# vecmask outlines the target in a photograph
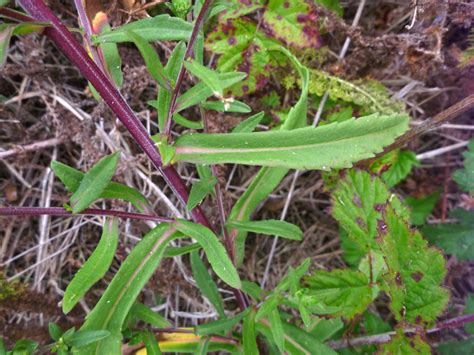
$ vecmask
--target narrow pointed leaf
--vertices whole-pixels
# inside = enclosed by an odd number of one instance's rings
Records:
[[[168,90],[171,90],[171,84],[169,79],[165,73],[164,67],[162,65],[159,57],[152,45],[151,45],[143,38],[139,35],[132,31],[126,29],[125,33],[134,43],[139,50],[145,62],[147,68],[150,73],[155,81],[162,87]]]
[[[280,236],[281,237],[293,240],[302,240],[303,236],[302,230],[297,226],[293,224],[283,221],[275,220],[263,220],[261,221],[229,221],[226,225],[227,227],[234,228],[239,230],[261,234]]]
[[[186,207],[189,211],[193,209],[204,200],[204,198],[212,192],[216,183],[217,183],[217,179],[213,176],[209,177],[211,178],[203,179],[197,181],[192,185],[188,201]]]
[[[135,318],[142,321],[147,323],[157,328],[163,328],[172,327],[171,323],[160,314],[154,311],[143,304],[139,303],[134,303],[130,310],[130,314]]]
[[[14,27],[8,24],[1,24],[0,27],[0,68],[3,68],[7,58],[10,42]]]
[[[98,199],[108,185],[115,172],[118,161],[121,152],[119,151],[111,155],[105,157],[98,161],[85,175],[75,193],[72,195],[70,200],[73,213],[78,213],[87,208],[96,200]]]
[[[222,97],[223,95],[223,87],[220,81],[218,73],[214,70],[210,69],[194,60],[188,60],[184,63],[186,68],[191,74],[195,76],[210,88],[215,95]]]
[[[191,266],[196,283],[203,295],[209,300],[216,310],[220,318],[226,318],[223,302],[220,294],[216,284],[210,275],[207,268],[204,263],[201,259],[198,252],[197,251],[190,253]]]
[[[241,321],[250,311],[250,309],[246,309],[246,310],[232,317],[227,318],[209,322],[195,327],[196,334],[202,336],[212,334],[219,334],[224,333],[229,331]]]
[[[249,133],[253,131],[263,118],[264,116],[264,112],[260,112],[260,113],[255,114],[241,122],[232,130],[232,133]]]
[[[285,353],[285,336],[282,323],[279,312],[277,308],[274,308],[268,315],[268,320],[270,324],[272,331],[273,338],[278,348],[282,354]]]
[[[220,112],[231,112],[244,113],[248,113],[252,111],[250,106],[249,106],[243,102],[231,99],[232,100],[228,102],[216,101],[208,101],[201,104],[204,109],[217,111]]]
[[[180,247],[172,247],[170,246],[165,250],[164,257],[172,257],[184,255],[200,249],[201,249],[201,247],[199,243],[194,243],[192,244]]]
[[[125,185],[115,182],[110,182],[98,198],[103,199],[123,199],[133,204],[140,212],[144,212],[150,210],[150,207],[147,199],[138,191]],[[70,192],[76,192],[85,175],[84,173],[78,170],[57,161],[52,161],[51,167],[55,174]]]
[[[76,348],[80,348],[101,340],[107,338],[110,334],[110,332],[103,330],[98,330],[94,331],[78,331],[73,334],[68,340],[68,344]]]
[[[95,250],[76,274],[68,286],[63,297],[62,309],[65,314],[69,313],[70,311],[92,286],[103,277],[109,268],[113,260],[118,242],[118,220],[114,218],[105,221],[101,238]]]
[[[201,120],[197,121],[194,121],[190,120],[179,114],[174,114],[172,118],[176,123],[184,127],[196,130],[199,130],[204,128],[203,122]]]
[[[244,354],[254,354],[258,355],[259,353],[256,338],[257,337],[255,329],[255,311],[251,310],[244,319],[243,324],[242,336],[243,350]]]
[[[144,344],[146,348],[146,354],[149,355],[161,355],[162,353],[159,348],[158,343],[155,336],[151,331],[146,330],[142,332],[142,339]]]
[[[371,157],[393,141],[407,129],[408,121],[407,116],[384,116],[372,115],[353,120],[331,124],[316,128],[310,127],[287,131],[259,132],[255,133],[207,134],[184,135],[177,139],[175,160],[206,164],[215,164],[230,163],[291,168],[298,169],[316,169],[327,170],[331,168],[350,168],[354,162]]]
[[[88,316],[81,330],[107,330],[112,334],[103,340],[81,349],[80,354],[87,354],[120,353],[122,342],[122,327],[125,319],[141,290],[152,275],[159,263],[166,247],[168,243],[176,237],[175,228],[166,223],[162,223],[147,234],[135,247],[122,264],[119,270],[94,308]]]
[[[175,223],[177,229],[184,234],[196,240],[203,248],[214,272],[225,282],[229,285],[240,290],[241,282],[237,270],[228,256],[224,247],[219,241],[216,235],[211,230],[204,226],[183,220],[180,220]]]
[[[166,14],[164,14],[149,18],[142,19],[119,27],[109,32],[100,35],[93,38],[93,43],[120,42],[126,42],[132,40],[127,36],[126,31],[132,31],[142,37],[147,41],[171,41],[188,40],[190,37],[192,32],[193,26],[192,24],[176,17],[171,17]]]

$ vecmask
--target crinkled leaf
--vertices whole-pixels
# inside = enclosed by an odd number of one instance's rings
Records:
[[[270,0],[264,13],[262,18],[264,26],[268,33],[277,38],[287,45],[298,48],[317,48],[321,46],[321,41],[319,31],[319,16],[310,2],[302,0]]]
[[[416,231],[411,231],[406,221],[397,216],[392,207],[388,206],[382,210],[383,216],[379,225],[379,235],[377,241],[384,256],[389,271],[383,276],[388,286],[388,293],[391,299],[390,308],[398,321],[405,319],[409,322],[418,324],[432,322],[442,313],[449,299],[449,292],[440,286],[446,273],[445,261],[443,255],[436,249],[428,247],[427,241],[423,239],[420,233]]]
[[[431,349],[429,345],[418,335],[407,337],[403,335],[395,335],[390,341],[390,342],[382,345],[377,353],[384,355],[397,355],[414,354],[427,355],[431,354]]]
[[[122,342],[122,326],[126,317],[140,292],[154,272],[160,261],[167,244],[176,237],[175,228],[166,223],[162,223],[147,234],[135,247],[122,264],[119,270],[94,308],[88,315],[84,324],[80,330],[107,330],[112,334],[105,339],[81,349],[80,354],[87,354],[120,353]]]
[[[95,201],[99,199],[105,188],[109,185],[110,181],[114,174],[118,161],[120,155],[120,151],[112,154],[113,155],[106,156],[101,159],[85,174],[83,179],[82,179],[78,188],[70,198],[71,207],[73,213],[78,213],[87,208]]]
[[[187,210],[192,210],[204,200],[204,198],[212,192],[216,183],[217,183],[217,179],[213,176],[194,182],[191,188],[188,201],[186,207]]]
[[[237,270],[228,256],[224,247],[219,241],[216,235],[211,230],[204,226],[183,220],[178,220],[175,224],[176,228],[184,234],[196,240],[203,248],[214,272],[225,282],[232,287],[239,289],[241,286],[241,282]]]
[[[190,253],[190,258],[192,271],[197,285],[202,293],[210,302],[214,307],[219,315],[220,318],[226,318],[223,302],[220,294],[216,284],[210,275],[207,268],[204,263],[201,259],[198,252],[197,251]]]
[[[274,220],[250,221],[234,221],[230,220],[232,221],[227,222],[225,226],[236,229],[259,234],[274,235],[293,240],[302,240],[303,236],[302,230],[298,226],[284,221]]]
[[[191,35],[193,27],[191,23],[176,17],[171,17],[166,14],[165,14],[139,20],[121,26],[113,30],[94,37],[92,38],[94,43],[97,44],[111,42],[126,42],[132,40],[126,35],[126,31],[132,31],[146,40],[150,42],[157,41],[171,41],[188,40]]]
[[[464,168],[460,170],[455,171],[453,174],[453,178],[456,182],[463,190],[474,193],[474,139],[471,139],[468,146],[468,151],[463,153],[464,159]]]
[[[371,165],[371,171],[378,173],[382,172],[382,179],[386,182],[388,189],[393,187],[405,179],[410,173],[414,166],[419,166],[420,164],[416,157],[415,153],[411,151],[402,151],[398,149],[390,152],[380,158]]]
[[[313,311],[311,305],[316,304],[322,306],[336,307],[340,309],[332,315],[336,317],[341,316],[348,319],[354,318],[355,316],[364,312],[368,306],[378,294],[378,288],[374,285],[370,285],[369,279],[364,273],[347,269],[341,270],[336,269],[331,271],[317,271],[312,275],[305,278],[306,287],[297,293],[300,300],[309,311]],[[314,313],[318,314],[318,308]]]
[[[440,195],[439,192],[435,192],[425,197],[419,198],[406,197],[405,202],[411,209],[411,221],[413,225],[421,225],[425,224],[426,220],[433,210],[435,206],[438,201]]]
[[[99,198],[108,199],[122,199],[128,201],[134,205],[140,212],[144,212],[150,210],[150,207],[147,199],[138,191],[132,188],[122,184],[114,182],[110,182],[100,195]],[[85,174],[78,170],[57,161],[52,161],[51,167],[55,174],[65,186],[67,190],[74,193],[79,188],[80,184],[83,179]]]
[[[396,206],[400,215],[408,218],[408,210],[405,210],[396,196],[390,193],[385,185],[380,178],[371,177],[368,173],[360,171],[354,171],[352,170],[347,172],[346,178],[340,182],[332,194],[333,216],[347,233],[348,237],[352,239],[359,246],[350,248],[356,250],[360,248],[364,253],[371,249],[377,249],[375,238],[377,235],[377,222],[381,217],[381,213],[383,206],[389,202]]]
[[[90,288],[103,277],[109,268],[113,260],[118,243],[118,220],[115,218],[105,220],[101,238],[94,251],[81,267],[67,287],[63,297],[62,305],[62,309],[65,314],[69,313]]]
[[[456,256],[461,261],[474,260],[474,212],[459,209],[451,212],[450,216],[459,220],[459,222],[455,224],[448,224],[430,225],[423,228],[423,233],[431,243],[441,248],[448,254]]]
[[[287,131],[279,131],[248,133],[212,134],[186,134],[179,137],[175,142],[176,150],[175,160],[207,164],[214,164],[231,163],[301,169],[316,169],[327,170],[331,168],[351,167],[353,162],[371,157],[389,144],[406,130],[408,121],[407,116],[382,116],[372,115],[353,120],[323,126],[315,128],[310,127]]]

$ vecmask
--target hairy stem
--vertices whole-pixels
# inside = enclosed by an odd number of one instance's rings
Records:
[[[165,180],[170,187],[181,202],[185,205],[188,199],[188,191],[183,181],[173,166],[163,167],[161,157],[153,142],[148,134],[146,130],[115,86],[93,61],[81,45],[66,27],[46,5],[42,0],[20,0],[19,3],[35,20],[46,22],[50,22],[52,26],[45,29],[44,34],[51,38],[56,45],[81,72],[84,76],[94,87],[103,99],[116,115],[122,123],[128,130],[136,142],[148,156],[157,169],[160,170]],[[210,228],[212,228],[207,218],[198,206],[190,212],[194,221]]]
[[[39,216],[43,215],[56,216],[79,216],[83,215],[92,216],[111,216],[126,219],[144,220],[151,221],[158,223],[167,222],[173,222],[175,219],[146,214],[136,213],[117,210],[109,210],[88,208],[77,214],[73,214],[64,208],[58,207],[41,208],[39,207],[5,207],[0,209],[0,216]]]

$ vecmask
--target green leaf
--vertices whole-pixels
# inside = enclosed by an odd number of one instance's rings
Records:
[[[430,242],[443,249],[448,254],[455,256],[458,260],[463,261],[474,260],[474,212],[458,209],[450,213],[451,217],[458,219],[459,223],[455,224],[443,224],[426,226],[422,230],[423,234],[427,237]]]
[[[351,167],[353,162],[371,157],[393,141],[407,129],[408,120],[406,116],[381,116],[373,115],[357,119],[315,128],[310,127],[287,131],[277,131],[252,133],[206,134],[182,135],[176,141],[176,160],[207,164],[215,164],[230,163],[290,168],[299,169],[316,169],[327,170],[331,168],[338,168]]]
[[[160,355],[161,353],[159,346],[155,336],[152,332],[148,330],[145,330],[141,332],[141,337],[146,348],[146,354],[149,355]]]
[[[469,294],[467,298],[465,307],[463,313],[466,315],[473,314],[474,312],[474,296],[473,294]],[[469,322],[464,325],[465,330],[470,334],[474,334],[474,322]]]
[[[117,44],[113,43],[103,43],[99,45],[99,49],[102,54],[104,61],[105,66],[112,79],[119,89],[123,85],[123,74],[121,69],[122,63]],[[108,23],[105,23],[101,29],[101,33],[106,33],[112,31]]]
[[[196,326],[195,329],[196,334],[201,336],[213,334],[218,334],[225,333],[229,331],[241,321],[245,316],[249,314],[250,308],[234,316],[214,321],[208,322],[208,323]]]
[[[172,145],[168,143],[168,139],[167,136],[162,135],[156,145],[157,146],[160,153],[163,166],[165,167],[173,163],[174,162],[175,152],[175,147]]]
[[[195,243],[180,247],[172,247],[170,246],[166,248],[164,255],[164,257],[172,257],[179,256],[190,253],[190,252],[201,249],[201,247],[199,243]]]
[[[138,191],[132,188],[122,184],[114,182],[110,182],[101,194],[99,198],[108,199],[122,199],[130,202],[141,212],[146,212],[150,210],[150,207],[147,199]],[[55,174],[70,192],[76,192],[79,187],[81,182],[83,179],[85,174],[78,170],[57,161],[52,161],[51,167]]]
[[[206,48],[214,53],[221,55],[217,62],[216,68],[221,72],[231,72],[237,70],[244,70],[248,75],[246,80],[232,87],[232,93],[237,96],[245,94],[249,94],[257,90],[261,90],[270,79],[270,70],[277,62],[274,53],[267,50],[269,47],[281,44],[277,41],[268,37],[258,30],[256,24],[245,18],[240,18],[233,20],[228,20],[222,19],[214,30],[206,38]]]
[[[319,16],[310,3],[303,0],[270,0],[262,19],[265,27],[277,38],[289,46],[300,48],[317,48],[321,46],[321,41],[319,31],[319,23],[317,20]]]
[[[243,352],[245,354],[259,354],[256,338],[255,323],[255,311],[251,310],[244,319],[243,324],[242,334]]]
[[[134,318],[142,321],[151,325],[156,328],[167,328],[172,326],[170,322],[160,314],[154,311],[148,307],[141,303],[136,302],[138,303],[134,303],[130,310],[130,315]]]
[[[437,353],[441,355],[464,354],[470,354],[474,353],[474,336],[465,340],[450,342],[438,345],[436,348]]]
[[[190,120],[179,114],[174,114],[172,118],[176,123],[186,128],[188,128],[196,130],[203,129],[204,127],[202,120],[196,121],[194,121]]]
[[[208,353],[209,351],[209,345],[210,341],[209,337],[202,337],[200,340],[199,344],[194,354],[199,355],[204,355]]]
[[[390,189],[405,179],[410,173],[414,166],[420,166],[420,164],[416,157],[415,153],[411,151],[402,151],[398,149],[385,154],[371,165],[371,170],[375,172],[379,172],[383,171],[382,178]]]
[[[344,324],[341,318],[335,318],[329,319],[321,318],[317,318],[312,330],[311,329],[311,333],[315,338],[315,339],[321,342],[325,341],[332,338],[339,331],[344,328]]]
[[[320,4],[339,15],[341,18],[343,14],[343,8],[340,3],[339,0],[315,0],[315,2]]]
[[[67,341],[69,345],[76,348],[80,348],[96,342],[102,340],[106,338],[110,335],[110,332],[105,330],[85,331],[80,330],[71,335]]]
[[[224,247],[219,241],[216,235],[211,230],[204,226],[180,219],[175,224],[177,229],[184,234],[196,240],[203,248],[214,272],[225,282],[232,287],[240,289],[241,283],[238,273],[228,256]]]
[[[166,76],[174,82],[176,81],[185,55],[186,47],[184,43],[180,41],[173,50],[171,54],[165,67],[165,72]],[[170,107],[172,93],[164,87],[159,87],[157,96],[156,105],[151,104],[157,109],[159,127],[159,131],[163,134],[165,127],[168,116],[168,112]]]
[[[94,44],[97,44],[111,42],[126,42],[131,40],[126,33],[128,31],[132,31],[149,42],[158,41],[171,41],[188,40],[190,37],[192,32],[193,26],[192,24],[176,17],[170,17],[167,13],[150,18],[146,18],[123,25],[111,31],[99,35],[92,38]]]
[[[51,337],[54,341],[58,341],[61,337],[63,333],[62,329],[56,324],[51,322],[48,325],[48,330]]]
[[[40,346],[37,342],[27,339],[23,339],[16,341],[16,342],[11,352],[12,355],[26,355],[33,354],[36,349]]]
[[[220,294],[216,284],[210,275],[204,263],[201,259],[198,252],[196,251],[190,254],[190,258],[192,271],[197,285],[202,293],[210,302],[214,307],[219,315],[220,318],[226,318],[223,302]]]
[[[341,270],[336,269],[331,271],[317,271],[312,275],[305,278],[305,283],[307,287],[297,292],[297,296],[303,304],[309,311],[313,311],[312,304],[319,307],[313,312],[318,315],[320,307],[327,308],[335,307],[339,310],[330,315],[336,317],[341,316],[347,319],[352,319],[357,315],[363,313],[376,297],[378,293],[378,287],[370,284],[369,279],[364,273],[347,269]]]
[[[203,102],[209,97],[213,95],[213,92],[205,83],[201,82],[192,87],[178,98],[176,103],[176,107],[174,113],[177,113],[187,108]],[[236,72],[228,73],[218,74],[219,80],[224,89],[237,83],[241,81],[246,77],[246,73]]]
[[[464,159],[464,169],[455,171],[453,174],[453,178],[460,187],[464,190],[468,192],[474,193],[474,139],[471,139],[468,146],[468,151],[463,153]]]
[[[445,261],[443,255],[436,249],[428,247],[427,243],[417,231],[411,231],[406,221],[396,215],[395,211],[388,205],[382,210],[383,218],[379,224],[379,235],[377,241],[384,256],[389,271],[383,276],[388,287],[387,291],[391,299],[390,308],[398,321],[404,319],[413,324],[428,323],[434,321],[443,311],[449,299],[449,292],[440,286],[446,273]]]
[[[126,317],[140,292],[154,272],[160,261],[166,247],[169,242],[177,237],[176,230],[167,223],[162,223],[147,234],[135,247],[122,264],[119,270],[94,308],[88,316],[81,330],[108,330],[111,334],[108,338],[80,350],[80,354],[87,354],[120,353],[122,342],[122,326]]]
[[[337,354],[334,350],[319,341],[311,334],[295,326],[284,321],[281,322],[284,330],[285,348],[286,352],[291,355],[311,355],[315,354],[322,355],[333,355]],[[257,324],[257,330],[265,336],[269,340],[274,340],[272,335],[273,329],[268,322],[263,321]]]
[[[8,51],[10,43],[11,37],[13,33],[14,26],[12,26],[8,24],[0,24],[0,68],[4,68],[3,67],[6,62],[6,60],[8,55]]]
[[[337,76],[333,76],[323,71],[315,69],[310,69],[310,78],[309,93],[321,96],[327,91],[330,99],[334,101],[342,100],[346,102],[353,103],[361,107],[365,114],[371,113],[390,114],[399,114],[405,111],[404,109],[405,105],[400,101],[393,100],[387,89],[380,83],[374,80],[362,80],[350,82]]]
[[[147,68],[150,73],[155,81],[162,87],[170,91],[172,86],[169,79],[165,73],[165,69],[162,65],[159,57],[152,45],[151,45],[143,38],[132,31],[126,30],[125,33],[136,46],[139,50],[145,62]]]
[[[232,133],[248,133],[253,132],[256,127],[264,117],[264,112],[261,112],[251,116],[238,124],[232,131]]]
[[[101,238],[96,248],[74,277],[66,289],[63,298],[62,309],[65,314],[69,313],[90,288],[104,276],[112,263],[118,243],[118,220],[115,218],[105,220]]]
[[[405,202],[411,209],[411,221],[413,225],[417,225],[419,226],[425,224],[427,218],[432,212],[440,196],[439,192],[435,192],[423,198],[418,198],[406,197]]]
[[[188,201],[186,207],[187,210],[192,210],[204,200],[204,198],[212,192],[218,180],[213,176],[211,177],[197,181],[192,185]]]
[[[120,150],[110,155],[106,156],[99,160],[85,175],[83,179],[82,179],[78,188],[70,198],[70,203],[73,213],[78,213],[87,208],[95,201],[98,199],[108,185],[115,172],[116,167],[120,156]]]
[[[402,334],[393,337],[390,342],[382,345],[380,349],[377,353],[384,355],[397,355],[414,354],[427,355],[431,354],[431,349],[429,345],[418,335],[407,337]]]
[[[205,84],[212,90],[214,96],[221,98],[223,95],[223,86],[220,80],[217,72],[193,60],[186,60],[184,64],[186,68],[191,74],[195,76]]]
[[[282,323],[279,312],[277,307],[275,307],[268,315],[268,321],[270,324],[272,331],[273,338],[275,342],[275,343],[282,354],[285,353],[285,335]]]
[[[253,298],[254,300],[261,301],[265,293],[263,289],[257,284],[255,282],[247,281],[243,280],[245,281],[242,281],[242,288],[243,292]]]
[[[365,312],[363,319],[364,328],[366,332],[367,335],[374,335],[383,333],[388,332],[392,330],[392,327],[380,317],[374,314],[369,312]]]
[[[252,111],[250,106],[249,106],[243,102],[232,99],[224,99],[224,101],[207,101],[201,104],[204,109],[217,111],[220,112],[231,112],[244,113],[248,113]]]
[[[259,234],[274,235],[293,240],[302,240],[303,236],[303,232],[299,227],[293,224],[284,221],[274,220],[265,220],[261,221],[230,221],[226,223],[226,226],[232,228],[245,231]]]
[[[260,306],[256,314],[255,320],[258,321],[269,315],[274,309],[276,309],[281,302],[282,296],[279,295],[274,293],[265,300]]]
[[[377,235],[377,220],[381,219],[383,206],[389,202],[398,207],[397,212],[408,219],[408,210],[405,210],[396,196],[390,193],[380,178],[372,178],[368,173],[360,171],[348,171],[346,178],[340,182],[332,194],[333,216],[339,223],[344,230],[348,233],[348,237],[352,239],[358,246],[355,250],[359,249],[364,253],[371,249],[378,249],[375,239]]]

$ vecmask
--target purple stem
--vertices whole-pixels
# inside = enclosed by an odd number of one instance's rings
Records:
[[[59,216],[76,216],[80,215],[95,216],[110,216],[125,219],[145,220],[159,223],[166,222],[174,222],[174,219],[170,218],[138,213],[128,212],[117,210],[108,210],[88,208],[77,214],[72,214],[64,208],[58,207],[43,208],[31,207],[7,207],[3,208],[0,208],[0,216],[38,216],[42,215]]]
[[[186,72],[186,68],[183,61],[181,65],[176,84],[171,97],[165,126],[163,134],[169,138],[167,139],[171,139],[171,135],[172,117],[174,112],[176,108],[176,103],[184,78]],[[194,24],[193,30],[185,52],[184,60],[186,60],[192,56],[193,52],[193,48],[198,35],[200,29],[204,21],[205,15],[212,1],[213,0],[205,0],[205,1]]]
[[[94,86],[97,91],[127,129],[130,133],[136,142],[148,156],[157,169],[161,172],[165,180],[179,200],[185,205],[188,199],[188,191],[183,181],[173,166],[163,167],[161,157],[154,143],[141,123],[120,93],[109,79],[92,60],[82,46],[69,31],[66,27],[46,5],[42,0],[20,0],[19,3],[25,10],[37,20],[51,23],[53,27],[44,29],[44,34],[51,38],[58,47],[81,72],[88,81]],[[200,207],[197,207],[191,211],[193,220],[212,229],[212,227]]]

